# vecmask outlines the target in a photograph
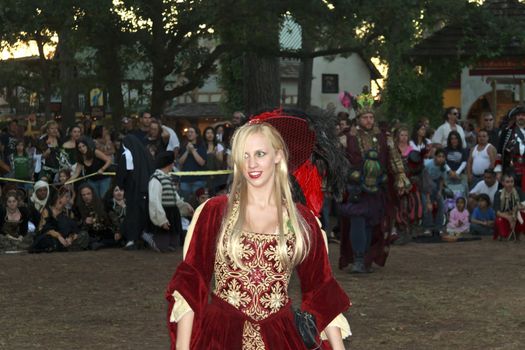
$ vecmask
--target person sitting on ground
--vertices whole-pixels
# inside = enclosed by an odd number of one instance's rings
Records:
[[[47,204],[49,197],[49,185],[46,181],[38,180],[34,186],[34,190],[29,202],[29,220],[33,223],[35,227],[39,224],[41,217],[41,213],[45,208]]]
[[[182,237],[181,214],[178,206],[182,201],[178,195],[172,179],[169,174],[172,170],[174,161],[174,153],[171,151],[163,151],[157,156],[156,163],[156,170],[150,179],[148,187],[149,193],[149,214],[154,227],[153,237],[149,237],[148,234],[144,234],[143,238],[150,246],[156,250],[165,251],[174,251],[177,245],[177,241]]]
[[[493,239],[503,238],[507,238],[514,233],[516,234],[516,239],[519,239],[519,233],[525,233],[525,207],[522,203],[525,199],[524,195],[520,188],[515,186],[515,179],[513,174],[507,173],[502,177],[503,188],[496,193],[494,204],[494,210],[496,213],[495,229]]]
[[[478,196],[477,205],[472,213],[471,218],[470,233],[474,235],[482,235],[486,236],[493,235],[494,229],[494,223],[496,218],[495,213],[493,209],[490,205],[491,204],[490,197],[486,194],[483,193]]]
[[[26,250],[32,245],[32,236],[28,232],[28,219],[29,217],[27,208],[23,207],[19,207],[18,195],[16,191],[9,191],[5,197],[5,208],[0,208],[0,251],[13,251]]]
[[[113,247],[119,244],[120,239],[116,239],[112,228],[113,226],[108,214],[104,209],[104,205],[92,187],[88,184],[82,184],[78,190],[76,209],[80,220],[82,229],[88,232],[90,239],[89,249],[96,250],[105,247]]]
[[[469,213],[466,209],[466,200],[462,197],[458,197],[456,200],[456,204],[455,208],[451,210],[449,214],[449,218],[446,231],[447,235],[452,236],[458,237],[464,234],[469,232],[470,225],[469,222]]]
[[[38,228],[38,233],[29,251],[31,253],[84,250],[88,247],[89,239],[87,232],[80,231],[76,221],[66,215],[64,211],[66,205],[69,200],[69,192],[65,190],[63,191],[54,191],[51,195],[47,205],[42,212],[41,219]]]
[[[120,241],[122,238],[122,231],[124,219],[126,215],[126,201],[124,197],[124,190],[117,185],[113,185],[107,193],[105,203],[105,209],[109,216],[112,223],[112,226],[115,232],[114,235],[115,241]]]
[[[487,195],[489,197],[490,203],[494,202],[495,195],[498,189],[499,185],[496,178],[496,174],[494,169],[489,168],[484,171],[483,181],[478,182],[475,187],[470,190],[468,201],[468,208],[470,212],[477,206],[477,202],[480,195],[483,194]]]

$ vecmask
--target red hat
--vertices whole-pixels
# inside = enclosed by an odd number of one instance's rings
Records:
[[[254,117],[248,123],[253,124],[267,122],[278,130],[286,144],[289,152],[289,158],[288,167],[290,173],[294,173],[305,161],[309,159],[313,151],[316,139],[315,132],[310,129],[306,120],[298,117],[285,115],[281,109],[270,112],[265,112]]]
[[[278,109],[271,112],[266,112],[253,117],[248,123],[255,124],[265,122],[276,128],[281,135],[288,148],[289,154],[289,158],[288,165],[289,173],[294,175],[304,195],[308,207],[317,215],[318,215],[322,206],[323,198],[321,187],[321,178],[315,166],[310,162],[310,158],[313,152],[316,140],[315,132],[309,128],[308,122],[304,119],[297,117],[284,114],[282,110]]]

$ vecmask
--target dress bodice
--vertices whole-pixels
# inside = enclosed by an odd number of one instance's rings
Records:
[[[274,234],[266,234],[247,232],[243,232],[241,236],[242,255],[242,262],[246,267],[242,269],[235,265],[228,257],[223,258],[217,253],[215,261],[215,295],[233,306],[255,321],[260,321],[277,312],[288,303],[289,299],[287,292],[292,270],[281,263],[278,258],[277,241],[278,236]],[[287,252],[290,257],[293,253],[294,237],[288,233],[287,244]]]

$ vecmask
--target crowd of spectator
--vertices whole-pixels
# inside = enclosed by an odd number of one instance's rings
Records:
[[[200,129],[192,124],[179,134],[146,111],[138,118],[123,118],[119,129],[113,130],[103,125],[96,125],[88,118],[65,130],[56,120],[47,121],[38,134],[32,118],[25,127],[14,120],[8,122],[0,137],[0,169],[3,179],[0,212],[0,251],[50,252],[118,247],[134,249],[144,244],[157,251],[174,251],[181,245],[195,208],[212,196],[227,192],[228,174],[173,176],[172,172],[178,170],[187,172],[229,169],[230,140],[235,129],[246,120],[241,111],[234,114],[231,123]],[[459,121],[459,109],[452,107],[445,110],[443,123],[434,132],[427,118],[423,118],[410,127],[395,120],[389,125],[379,125],[392,134],[395,147],[401,155],[413,187],[410,193],[395,201],[396,215],[393,224],[393,236],[410,240],[415,235],[432,236],[493,235],[504,222],[497,222],[497,217],[505,218],[512,226],[511,213],[513,202],[520,203],[525,196],[514,185],[514,178],[507,174],[503,176],[499,160],[500,130],[495,127],[494,116],[489,112],[482,113],[480,127],[465,123],[465,129]],[[142,214],[147,222],[138,242],[136,237],[129,237],[123,228],[127,207],[124,189],[116,185],[114,174],[119,157],[127,150],[122,141],[126,135],[134,135],[155,165],[148,182],[148,208]],[[329,189],[323,189],[325,200],[321,221],[332,239],[337,240],[337,225],[331,228],[330,217],[338,212],[331,201]],[[342,148],[346,148],[346,135],[354,126],[347,113],[341,112],[336,129]]]
[[[180,134],[146,112],[135,118],[123,117],[120,128],[115,130],[94,122],[88,117],[69,128],[62,128],[58,120],[52,120],[37,128],[34,115],[27,117],[27,123],[21,123],[16,119],[8,121],[0,136],[0,164],[2,203],[0,207],[0,252],[12,251],[47,252],[122,247],[132,250],[145,244],[158,251],[172,251],[182,244],[185,231],[197,206],[213,195],[226,192],[227,175],[197,176],[173,176],[174,171],[224,170],[228,168],[229,142],[234,129],[246,119],[242,113],[236,111],[232,123],[206,128],[202,134],[197,126],[189,126]],[[124,189],[116,185],[115,173],[120,156],[124,152],[123,139],[128,135],[133,135],[156,167],[149,180],[148,208],[139,215],[145,215],[147,223],[139,240],[128,237],[123,226],[128,208]]]
[[[445,110],[442,124],[435,130],[431,128],[427,117],[415,122],[412,128],[393,119],[389,124],[382,123],[378,126],[392,135],[395,147],[402,157],[406,172],[413,184],[410,193],[394,200],[395,214],[393,220],[393,237],[403,244],[417,237],[464,237],[468,233],[475,235],[493,235],[498,238],[502,231],[497,224],[506,226],[506,230],[514,231],[516,223],[516,209],[524,197],[518,185],[514,187],[515,174],[504,173],[500,162],[501,134],[500,129],[496,127],[494,116],[489,112],[482,113],[478,127],[471,120],[460,123],[460,114],[458,108],[450,107]],[[341,142],[341,147],[346,148],[346,134],[354,127],[348,119],[348,113],[341,112],[339,116],[340,124],[336,126]],[[501,199],[512,193],[516,198],[501,205]],[[337,237],[337,227],[331,237]]]

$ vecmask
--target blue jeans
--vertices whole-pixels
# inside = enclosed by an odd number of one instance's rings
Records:
[[[444,207],[443,200],[440,196],[435,200],[431,197],[432,202],[437,202],[437,209],[435,217],[432,212],[427,210],[427,206],[426,196],[422,194],[423,216],[423,221],[422,225],[424,229],[435,231],[439,231],[443,229],[444,221]]]
[[[87,181],[90,186],[93,187],[94,191],[95,191],[99,198],[103,198],[106,193],[108,190],[111,184],[111,178],[109,177],[105,177],[105,178],[98,180],[92,180],[88,179]]]
[[[205,180],[196,180],[198,181],[190,182],[181,182],[180,184],[180,188],[181,196],[185,199],[183,200],[187,201],[193,196],[195,196],[195,192],[200,188],[205,188],[207,184]]]
[[[350,237],[352,245],[352,249],[355,254],[365,254],[369,249],[371,242],[372,232],[372,228],[366,221],[365,217],[361,216],[350,216],[350,223],[351,227],[350,232]]]

